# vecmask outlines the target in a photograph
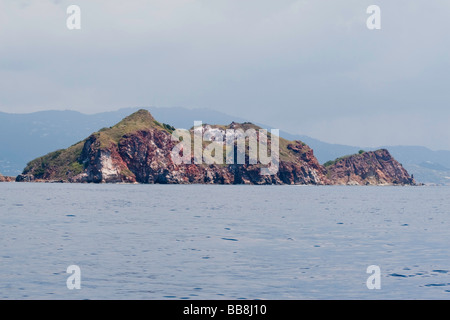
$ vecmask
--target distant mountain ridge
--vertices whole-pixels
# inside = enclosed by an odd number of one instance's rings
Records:
[[[82,139],[101,128],[112,126],[128,115],[141,108],[124,108],[116,111],[106,112],[89,115],[74,111],[45,111],[26,114],[12,114],[0,112],[0,173],[6,176],[15,176],[19,174],[30,160],[52,151],[65,148]],[[419,146],[383,146],[379,148],[387,149],[419,182],[438,184],[450,184],[450,151],[433,151],[427,148]],[[248,119],[234,117],[224,113],[208,109],[189,109],[178,107],[166,108],[150,107],[146,109],[160,121],[169,123],[178,128],[191,128],[194,120],[201,120],[205,123],[229,123],[233,121],[242,122],[248,121]],[[322,163],[347,155],[354,154],[362,149],[367,151],[379,149],[326,143],[308,136],[291,134],[280,130],[280,136],[289,140],[301,140],[313,148],[315,157]],[[270,128],[270,126],[255,123],[264,128]]]

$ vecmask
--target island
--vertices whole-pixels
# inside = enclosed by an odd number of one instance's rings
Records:
[[[359,153],[354,155],[349,155],[321,165],[316,158],[312,149],[301,141],[290,141],[268,133],[264,142],[260,133],[256,136],[260,149],[262,141],[270,152],[273,143],[277,140],[278,152],[277,171],[273,174],[263,176],[260,172],[264,166],[261,162],[253,163],[247,161],[243,163],[223,161],[222,163],[195,163],[193,154],[189,163],[178,163],[171,157],[174,149],[180,142],[172,135],[176,129],[171,125],[159,122],[146,110],[142,109],[125,118],[114,126],[102,129],[83,140],[65,149],[55,151],[29,162],[23,172],[14,180],[18,182],[108,183],[177,184],[240,184],[263,185],[417,185],[414,180],[398,161],[394,159],[386,149]],[[261,132],[261,128],[249,122],[241,123],[232,122],[228,125],[217,125],[201,124],[202,136],[214,131],[225,136],[228,130],[235,130]],[[202,141],[204,148],[217,140]],[[194,137],[195,127],[187,130]],[[250,158],[248,148],[245,152],[246,161]]]

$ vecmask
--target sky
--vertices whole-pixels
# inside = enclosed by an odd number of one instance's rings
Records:
[[[294,134],[304,134],[327,142],[372,147],[387,145],[420,145],[435,149],[450,149],[450,4],[449,0],[348,0],[344,1],[326,0],[106,0],[66,1],[62,0],[0,0],[0,112],[26,113],[44,110],[75,110],[89,114],[131,107],[167,107],[208,108],[275,127]],[[370,30],[365,23],[370,15],[366,11],[369,5],[378,5],[381,10],[381,30]],[[67,29],[67,9],[73,3],[81,8],[80,30]]]

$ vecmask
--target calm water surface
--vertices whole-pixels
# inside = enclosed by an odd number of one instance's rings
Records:
[[[450,187],[362,187],[151,185],[101,185],[0,183],[0,299],[450,299]],[[81,290],[69,290],[66,285],[68,265],[78,265],[81,270]],[[369,290],[366,285],[368,265],[378,265],[381,270],[381,290]]]

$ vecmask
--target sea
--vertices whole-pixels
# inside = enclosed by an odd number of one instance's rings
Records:
[[[383,299],[450,299],[450,187],[428,186],[274,186],[236,185],[165,185],[0,183],[0,299],[75,299],[203,300],[240,299],[276,300]]]

